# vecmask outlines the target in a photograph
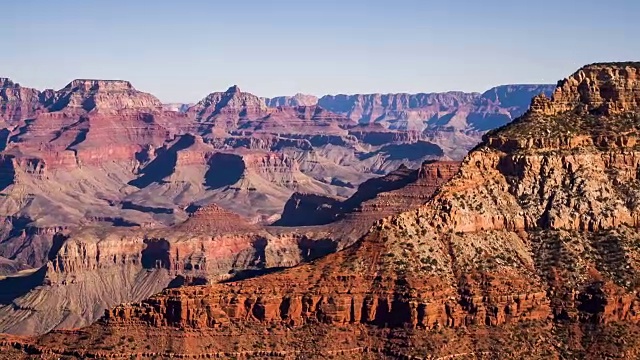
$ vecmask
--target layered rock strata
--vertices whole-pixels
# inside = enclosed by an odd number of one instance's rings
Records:
[[[634,358],[640,355],[638,319],[638,241],[637,160],[635,141],[640,110],[632,99],[637,85],[633,75],[640,67],[638,63],[588,65],[560,85],[548,108],[564,110],[549,112],[536,108],[510,125],[487,135],[485,141],[469,154],[454,177],[443,185],[419,208],[380,220],[352,247],[309,264],[244,281],[170,290],[139,303],[123,305],[107,312],[99,322],[78,332],[55,332],[33,340],[8,338],[4,345],[45,356],[141,356],[222,357],[226,356],[275,357],[399,358],[403,359],[464,357],[509,358]],[[616,111],[583,111],[603,107],[599,87],[576,87],[585,94],[567,96],[563,87],[574,77],[592,85],[604,79],[617,90],[607,107]],[[123,333],[135,339],[130,343],[118,341]],[[567,99],[580,99],[568,108]],[[135,340],[152,337],[153,343]]]
[[[380,124],[359,126],[343,112],[330,111],[316,105],[267,107],[262,100],[235,87],[223,93],[214,93],[189,109],[167,110],[154,96],[138,91],[127,81],[75,80],[61,90],[39,92],[2,80],[3,118],[0,128],[0,210],[3,220],[0,235],[0,255],[8,259],[3,271],[14,273],[28,267],[46,270],[16,274],[21,278],[5,283],[4,289],[24,289],[3,298],[1,329],[14,332],[44,332],[54,327],[81,327],[118,302],[138,301],[165,287],[250,276],[268,269],[293,266],[351,245],[365,233],[373,221],[427,200],[430,193],[421,193],[429,184],[410,194],[398,194],[388,198],[363,198],[344,208],[343,200],[353,194],[358,184],[371,177],[391,172],[403,162],[414,168],[426,160],[448,155],[444,138],[426,141],[424,132],[403,125],[406,108],[397,109],[399,121],[389,115]],[[197,207],[213,202],[244,215],[252,224],[274,222],[288,198],[296,191],[335,197],[342,208],[330,216],[339,222],[295,230],[251,225],[218,208],[203,208],[180,226],[165,227],[181,223]],[[408,176],[420,182],[418,174],[402,168],[390,176]],[[420,122],[429,114],[408,114],[406,118]],[[201,221],[203,212],[222,221],[210,223]],[[438,185],[456,172],[453,167],[436,181]],[[438,118],[449,116],[453,108],[438,114]],[[380,187],[369,194],[396,189]],[[23,282],[24,287],[13,287],[14,281]],[[435,110],[436,104],[421,104]],[[480,136],[474,133],[471,144]],[[78,226],[92,226],[78,231]],[[446,125],[444,118],[437,126]]]
[[[362,185],[353,197],[341,204],[332,215],[331,222],[324,225],[298,228],[262,227],[251,223],[239,216],[216,205],[203,206],[193,212],[185,222],[170,229],[150,229],[110,230],[106,228],[85,229],[57,238],[44,269],[43,287],[30,290],[12,300],[14,304],[22,304],[20,310],[10,306],[0,307],[0,326],[3,330],[18,333],[42,332],[55,327],[85,324],[96,319],[95,315],[84,313],[76,307],[64,317],[54,315],[59,309],[50,308],[51,302],[63,295],[73,298],[83,296],[74,290],[82,287],[96,295],[105,290],[100,284],[91,284],[89,280],[96,276],[139,277],[139,282],[132,280],[132,284],[123,284],[124,290],[136,294],[117,292],[118,298],[107,296],[96,306],[109,307],[114,305],[113,301],[128,296],[135,298],[171,284],[182,285],[192,282],[212,282],[234,278],[240,278],[277,268],[294,266],[333,252],[353,243],[377,220],[386,215],[419,206],[436,190],[437,186],[455,173],[455,164],[428,162],[419,170],[411,170],[403,167],[377,181],[371,180]],[[151,277],[140,277],[148,272]],[[39,299],[37,304],[32,304],[35,298]],[[23,316],[22,322],[14,320]],[[29,312],[21,308],[32,308]],[[410,191],[403,191],[403,185]],[[315,217],[313,213],[305,216]]]

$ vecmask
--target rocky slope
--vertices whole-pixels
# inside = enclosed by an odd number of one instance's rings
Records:
[[[637,152],[636,140],[640,125],[640,62],[587,65],[559,84],[552,98],[538,97],[532,103],[532,110],[511,124],[493,132],[465,158],[459,171],[420,208],[381,220],[354,246],[306,265],[243,281],[169,290],[140,303],[123,305],[108,311],[99,322],[82,330],[54,332],[32,340],[8,337],[3,341],[15,357],[30,354],[51,358],[60,356],[169,357],[218,357],[391,358],[412,359],[427,358],[637,358],[640,354],[637,306],[639,258]]]
[[[459,162],[443,161],[427,161],[418,169],[410,169],[403,165],[385,176],[368,180],[361,184],[353,195],[344,201],[339,201],[334,198],[323,197],[312,194],[295,193],[286,204],[281,217],[274,225],[287,227],[312,226],[316,229],[325,229],[338,244],[337,249],[342,249],[349,246],[366,234],[371,224],[378,220],[419,206],[425,203],[432,194],[444,183],[454,176],[459,168]]]

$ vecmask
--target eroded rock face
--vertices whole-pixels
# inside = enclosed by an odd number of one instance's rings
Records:
[[[47,260],[40,269],[27,275],[0,278],[0,325],[1,331],[22,334],[42,333],[55,328],[70,328],[88,325],[100,316],[104,310],[119,303],[141,300],[167,287],[180,286],[189,283],[214,282],[234,276],[234,271],[264,268],[266,260],[278,267],[280,261],[297,263],[303,260],[302,251],[294,252],[298,245],[293,241],[285,246],[293,253],[288,259],[280,256],[277,260],[266,248],[268,240],[278,242],[277,238],[257,226],[250,224],[239,216],[212,205],[197,210],[185,223],[170,229],[92,227],[63,234],[59,231],[54,234],[50,250],[38,245],[33,235],[30,244],[34,251],[44,249]],[[2,271],[10,266],[22,269],[15,264],[2,261]]]
[[[210,94],[202,100],[189,109],[188,112],[194,115],[199,121],[208,122],[215,122],[216,117],[220,117],[225,122],[227,126],[232,126],[241,117],[250,117],[254,118],[266,115],[267,107],[262,100],[253,94],[242,92],[238,86],[232,86],[225,92],[215,92]]]
[[[158,123],[154,115],[137,113],[116,115],[108,115],[100,113],[85,115],[78,118],[57,113],[45,113],[38,116],[23,127],[22,132],[13,137],[5,152],[19,158],[39,158],[45,168],[52,170],[59,168],[76,168],[83,165],[100,165],[106,162],[121,162],[130,164],[132,169],[136,160],[135,154],[141,151],[147,145],[158,147],[166,141],[169,130]]]
[[[285,206],[282,217],[276,224],[283,226],[320,225],[329,223],[337,219],[363,217],[357,220],[368,228],[368,224],[392,214],[398,213],[421,205],[444,183],[456,174],[459,168],[459,162],[447,161],[427,161],[418,169],[412,169],[402,166],[385,176],[368,180],[361,184],[356,192],[349,198],[343,201],[311,194],[294,194]]]
[[[22,268],[38,268],[46,264],[50,250],[53,246],[54,240],[56,236],[62,236],[69,231],[69,227],[59,226],[47,226],[43,224],[39,224],[28,217],[13,216],[2,219],[0,222],[1,227],[0,235],[4,239],[2,248],[0,248],[0,257],[11,259]]]
[[[52,91],[41,92],[35,89],[23,87],[7,78],[0,78],[0,120],[4,121],[10,124],[14,123],[24,118],[32,116],[42,109],[43,105],[52,95]]]
[[[622,63],[613,66],[609,64],[599,64],[587,65],[566,79],[560,82],[553,95],[552,102],[542,98],[535,101],[532,110],[547,115],[553,115],[573,110],[578,110],[582,112],[609,115],[619,114],[627,112],[636,112],[640,107],[640,86],[639,63]]]
[[[293,157],[281,152],[261,151],[240,151],[236,153],[215,153],[209,158],[207,163],[208,169],[205,174],[205,184],[212,192],[219,193],[224,206],[237,211],[248,217],[262,217],[253,221],[263,223],[271,223],[278,218],[273,219],[273,211],[280,212],[282,206],[291,195],[297,191],[322,194],[331,193],[334,185],[324,183],[302,172],[300,168],[300,163]],[[247,209],[247,205],[257,207],[253,209]]]
[[[357,192],[351,197],[343,202],[335,215],[338,220],[332,224],[328,225],[332,230],[340,235],[339,249],[350,246],[368,232],[371,223],[408,210],[420,207],[437,191],[440,186],[456,175],[460,166],[460,162],[444,161],[427,161],[417,170],[407,168],[403,166],[383,177],[371,179],[360,185]]]
[[[571,109],[547,115],[535,110],[511,124],[487,135],[486,141],[471,152],[461,165],[427,164],[418,174],[427,185],[445,182],[416,209],[379,220],[355,245],[311,263],[244,281],[168,290],[140,303],[123,305],[107,312],[99,322],[79,332],[55,332],[35,340],[7,340],[19,348],[35,350],[51,356],[76,352],[77,356],[138,353],[139,342],[132,349],[117,343],[121,334],[143,337],[155,336],[148,357],[172,353],[188,356],[308,356],[331,355],[343,358],[380,354],[392,358],[410,358],[431,354],[435,357],[474,356],[513,358],[586,357],[638,357],[640,346],[637,337],[640,258],[638,252],[638,159],[635,142],[619,138],[633,139],[639,131],[637,110],[629,104],[624,112],[582,112],[583,101]],[[604,64],[605,73],[632,74],[627,64]],[[619,85],[617,99],[633,99],[633,89]],[[583,82],[597,83],[601,72],[588,73],[592,78]],[[413,195],[417,190],[397,189]],[[635,77],[618,81],[625,84]]]
[[[422,137],[420,131],[392,131],[380,129],[381,130],[376,130],[368,129],[362,130],[355,128],[348,132],[357,139],[368,145],[378,146],[391,143],[398,143],[407,142],[411,143],[419,141]]]
[[[37,112],[21,114],[19,120],[25,121],[9,135],[9,142],[4,151],[16,157],[26,157],[39,158],[45,168],[53,169],[58,168],[67,169],[84,165],[94,165],[112,161],[135,162],[135,154],[147,145],[160,146],[175,132],[157,123],[165,121],[159,100],[152,95],[138,91],[128,81],[112,80],[75,80],[59,91],[39,93]]]
[[[48,107],[50,111],[73,111],[80,110],[89,112],[93,110],[113,112],[112,111],[136,109],[159,110],[162,106],[161,102],[152,95],[138,91],[134,88],[130,82],[121,80],[98,80],[78,79],[73,81],[56,93],[54,99]]]
[[[281,107],[269,109],[269,115],[258,121],[245,122],[240,125],[241,128],[254,128],[256,131],[286,134],[302,134],[307,135],[311,133],[315,135],[334,135],[345,136],[347,132],[343,129],[353,126],[353,122],[341,115],[326,110],[318,106]]]

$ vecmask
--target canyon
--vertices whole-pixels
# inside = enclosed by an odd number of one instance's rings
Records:
[[[527,112],[513,121],[484,133],[482,141],[460,162],[421,160],[421,166],[397,166],[384,177],[363,182],[346,200],[326,193],[299,191],[286,201],[279,226],[261,228],[284,239],[285,228],[293,232],[354,221],[369,224],[352,237],[338,242],[335,249],[303,260],[297,267],[276,265],[271,272],[203,284],[185,278],[186,286],[167,289],[143,300],[112,307],[96,322],[84,328],[52,331],[39,337],[1,336],[0,345],[11,358],[244,358],[428,359],[465,358],[517,358],[540,359],[589,358],[636,358],[640,356],[638,304],[640,195],[638,134],[640,130],[640,62],[588,64],[558,84],[551,96],[535,95]],[[231,229],[215,223],[206,233],[213,237],[219,225],[226,233],[259,231],[255,222],[242,221],[219,207],[202,207],[180,226],[196,230],[208,227],[199,217],[220,214],[234,219]],[[176,258],[169,247],[145,247],[153,252],[154,266],[168,272]],[[59,257],[48,265],[55,270],[79,267],[77,260],[66,262]],[[207,128],[218,133],[241,121],[234,112],[228,122]],[[243,253],[231,239],[215,250]],[[368,127],[357,108],[347,119]],[[504,89],[489,93],[498,97],[509,91]],[[262,111],[262,106],[250,106],[251,111]]]
[[[312,97],[297,95],[299,101],[261,99],[234,86],[223,92],[213,92],[195,104],[162,104],[155,96],[138,90],[128,81],[78,79],[59,90],[38,90],[25,87],[3,77],[0,86],[0,276],[26,269],[45,266],[56,234],[65,234],[85,226],[156,229],[177,225],[186,220],[195,208],[213,203],[247,218],[252,223],[266,225],[277,222],[284,206],[294,193],[309,193],[345,200],[366,180],[389,173],[403,164],[414,169],[429,159],[458,160],[481,139],[481,129],[504,123],[487,120],[483,127],[463,126],[468,120],[456,120],[461,127],[436,129],[429,125],[422,130],[390,126],[392,117],[402,118],[409,111],[429,124],[436,117],[453,119],[490,118],[498,112],[505,122],[528,107],[511,98],[530,97],[537,92],[551,93],[551,86],[511,85],[488,91],[485,95],[457,93],[443,94],[348,95],[346,102],[314,101]],[[353,114],[385,112],[385,121],[367,122]],[[334,111],[322,107],[323,102]]]
[[[428,161],[414,171],[403,166],[385,176],[368,180],[347,200],[332,203],[331,216],[322,221],[324,208],[299,210],[306,207],[283,211],[284,224],[268,226],[253,223],[214,204],[201,207],[193,211],[187,220],[172,227],[155,229],[95,227],[88,226],[65,235],[57,234],[45,265],[38,271],[0,279],[0,318],[0,331],[21,334],[43,333],[55,328],[71,328],[88,325],[99,318],[105,310],[124,302],[139,301],[167,287],[213,283],[238,279],[307,262],[348,247],[358,240],[374,222],[389,214],[394,214],[420,205],[445,181],[454,175],[459,166],[458,162]],[[287,204],[304,202],[317,195],[295,193]],[[302,227],[287,223],[300,218],[316,220]]]
[[[508,85],[484,93],[338,95],[319,98],[299,94],[291,98],[263,99],[234,86],[223,92],[214,92],[194,104],[165,104],[124,80],[77,79],[60,90],[32,90],[3,77],[0,85],[0,332],[22,335],[44,334],[53,330],[78,328],[90,325],[119,304],[139,302],[167,289],[238,281],[308,263],[355,246],[377,220],[422,206],[442,184],[458,173],[461,158],[491,128],[502,125],[526,111],[531,97],[539,93],[551,94],[552,85]]]

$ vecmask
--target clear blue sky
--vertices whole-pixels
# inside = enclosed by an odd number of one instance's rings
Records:
[[[321,0],[181,0],[111,0],[107,1],[67,0],[10,0],[2,3],[0,76],[7,76],[26,86],[41,88],[60,88],[74,78],[105,78],[130,80],[138,89],[153,93],[164,101],[189,102],[198,100],[211,91],[224,90],[233,84],[261,96],[274,96],[300,92],[314,94],[372,92],[426,92],[452,90],[481,91],[497,84],[555,82],[571,73],[583,64],[600,61],[640,60],[640,0],[482,0]]]

